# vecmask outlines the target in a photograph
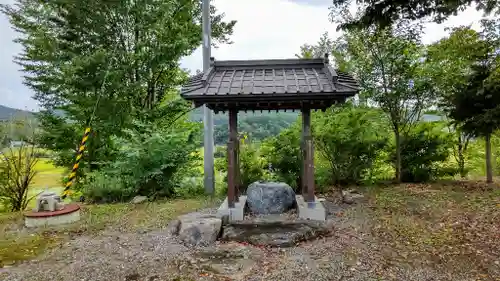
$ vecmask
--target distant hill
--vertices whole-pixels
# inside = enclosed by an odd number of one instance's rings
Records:
[[[279,111],[281,112],[270,111],[272,112],[264,111],[261,113],[260,111],[252,112],[250,111],[246,113],[244,112],[238,112],[238,118],[240,121],[244,120],[258,116],[267,116],[271,119],[283,119],[288,120],[291,122],[295,121],[299,114],[296,110],[296,112],[287,111],[289,112]],[[228,121],[228,113],[220,113],[218,114],[214,114],[214,125],[227,125]],[[202,107],[200,107],[190,112],[190,119],[193,121],[203,121],[203,111]]]
[[[1,105],[0,106],[0,121],[5,121],[10,119],[11,118],[16,118],[16,119],[20,118],[29,117],[29,118],[34,117],[33,112],[17,109],[12,108]]]
[[[296,121],[299,114],[298,112],[275,112],[260,111],[256,112],[238,112],[238,128],[239,132],[244,132],[248,134],[249,138],[259,141],[271,136],[277,136],[283,129],[287,128]],[[225,114],[214,114],[214,142],[218,145],[226,144],[228,137],[228,116],[226,112]],[[203,120],[203,108],[198,108],[190,112],[190,119],[193,121],[199,122]]]

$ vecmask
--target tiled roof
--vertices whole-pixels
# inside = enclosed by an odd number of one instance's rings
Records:
[[[319,94],[323,95],[328,94],[346,96],[353,96],[359,91],[357,82],[349,75],[335,70],[328,64],[328,56],[323,59],[294,59],[270,60],[224,61],[216,61],[212,59],[211,66],[206,72],[191,77],[181,90],[181,95],[188,100],[193,100],[217,96],[221,98],[225,96],[229,99],[236,97],[249,97],[249,95],[268,96],[303,96],[301,97]]]

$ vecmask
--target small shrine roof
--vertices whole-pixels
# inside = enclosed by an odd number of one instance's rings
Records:
[[[191,77],[181,90],[182,97],[198,106],[205,104],[210,108],[216,111],[224,111],[231,108],[242,110],[259,110],[300,109],[306,107],[313,109],[324,109],[335,103],[344,102],[346,98],[354,96],[359,90],[358,84],[352,76],[334,69],[330,66],[327,55],[325,58],[313,59],[294,59],[227,61],[215,61],[212,57],[210,68],[205,72]]]

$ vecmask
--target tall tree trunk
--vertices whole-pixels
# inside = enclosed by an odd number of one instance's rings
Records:
[[[489,133],[485,136],[486,158],[486,177],[487,183],[492,183],[493,181],[493,176],[491,150],[491,133]]]
[[[401,181],[401,172],[402,168],[401,161],[401,136],[399,130],[396,129],[395,132],[396,155],[395,172],[395,181],[398,183],[402,182]]]
[[[458,137],[458,142],[456,154],[456,158],[460,175],[462,179],[466,177],[465,164],[464,149],[463,140],[461,135],[459,132]]]
[[[462,179],[466,177],[467,176],[467,172],[465,168],[465,157],[463,151],[459,150],[458,153],[458,161],[459,173]]]

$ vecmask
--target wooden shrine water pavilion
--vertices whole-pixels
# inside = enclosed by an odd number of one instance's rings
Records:
[[[182,98],[192,102],[196,108],[205,104],[216,113],[223,112],[229,113],[228,167],[228,207],[233,208],[239,197],[240,186],[239,173],[239,143],[237,135],[237,111],[290,110],[300,110],[302,115],[302,145],[303,161],[301,187],[303,197],[309,205],[314,205],[315,201],[314,156],[313,143],[311,131],[311,110],[325,110],[332,105],[345,102],[347,98],[354,96],[360,90],[357,82],[349,75],[333,69],[329,63],[328,54],[324,58],[312,59],[249,60],[233,61],[215,61],[212,57],[210,67],[206,72],[191,77],[181,91]]]

